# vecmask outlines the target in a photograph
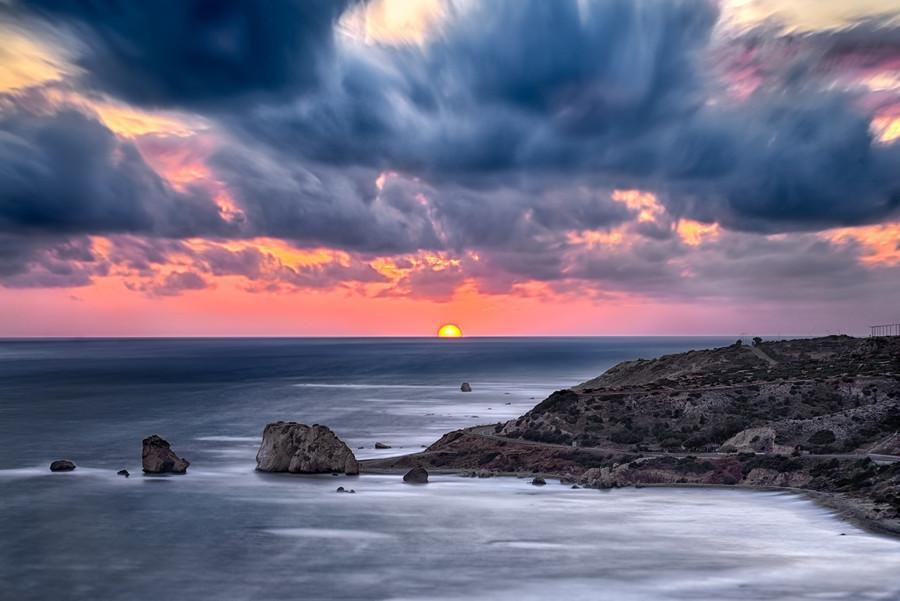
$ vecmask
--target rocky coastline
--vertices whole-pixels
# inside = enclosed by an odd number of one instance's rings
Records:
[[[581,487],[612,488],[631,486],[707,486],[790,491],[808,496],[869,530],[900,537],[900,338],[831,337],[735,345],[619,364],[599,377],[567,390],[557,391],[520,418],[487,426],[478,426],[447,433],[421,453],[360,461],[361,471],[400,472],[419,466],[437,472],[553,478]]]

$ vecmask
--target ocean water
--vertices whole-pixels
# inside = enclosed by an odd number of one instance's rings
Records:
[[[900,599],[900,541],[864,532],[804,498],[786,494],[713,489],[572,490],[554,481],[541,489],[515,477],[475,480],[437,474],[427,486],[409,486],[393,475],[304,477],[255,473],[254,455],[265,423],[281,419],[328,424],[363,458],[414,451],[451,429],[517,417],[554,390],[586,380],[619,361],[730,343],[730,338],[569,338],[565,339],[213,339],[0,341],[0,600],[99,600],[470,599],[700,600]],[[140,439],[157,432],[193,463],[186,476],[144,477],[140,474]],[[73,473],[51,474],[47,465],[56,458],[72,458],[80,467]],[[336,486],[356,489],[356,495],[334,493]],[[461,381],[471,382],[473,393],[460,393]],[[389,443],[393,449],[375,451],[375,441]],[[115,475],[122,467],[132,471],[129,480]]]

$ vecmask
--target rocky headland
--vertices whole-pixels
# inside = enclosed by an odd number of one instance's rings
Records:
[[[419,454],[360,462],[364,470],[396,470],[422,467],[437,471],[552,476],[580,485],[601,488],[652,485],[707,485],[797,489],[838,510],[843,516],[875,529],[900,535],[900,337],[858,339],[845,336],[819,338],[742,344],[620,363],[598,377],[569,389],[555,392],[524,415],[514,420],[450,432]]]

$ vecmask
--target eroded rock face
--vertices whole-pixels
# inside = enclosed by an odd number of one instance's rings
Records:
[[[50,470],[53,472],[60,472],[71,471],[77,468],[73,461],[67,460],[55,460],[50,465]]]
[[[428,482],[428,472],[424,468],[418,467],[414,467],[405,474],[403,478],[403,482],[414,484],[424,484]]]
[[[142,464],[144,473],[155,474],[171,473],[176,474],[185,474],[190,462],[178,456],[170,449],[170,443],[159,436],[155,434],[143,440],[142,453]]]
[[[326,426],[315,424],[311,426],[296,422],[275,422],[267,425],[264,430],[261,445],[257,454],[257,469],[265,472],[324,473],[342,472],[348,475],[355,475],[359,473],[358,463],[350,448],[342,441]]]

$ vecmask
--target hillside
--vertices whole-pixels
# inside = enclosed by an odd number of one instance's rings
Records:
[[[640,360],[621,363],[599,377],[568,390],[555,393],[520,418],[501,425],[496,432],[505,437],[637,451],[670,449],[703,452],[734,450],[765,452],[802,450],[818,454],[864,452],[881,443],[893,448],[893,436],[900,428],[900,338],[853,339],[845,336],[763,343],[755,349],[741,345],[665,356],[654,360]]]

